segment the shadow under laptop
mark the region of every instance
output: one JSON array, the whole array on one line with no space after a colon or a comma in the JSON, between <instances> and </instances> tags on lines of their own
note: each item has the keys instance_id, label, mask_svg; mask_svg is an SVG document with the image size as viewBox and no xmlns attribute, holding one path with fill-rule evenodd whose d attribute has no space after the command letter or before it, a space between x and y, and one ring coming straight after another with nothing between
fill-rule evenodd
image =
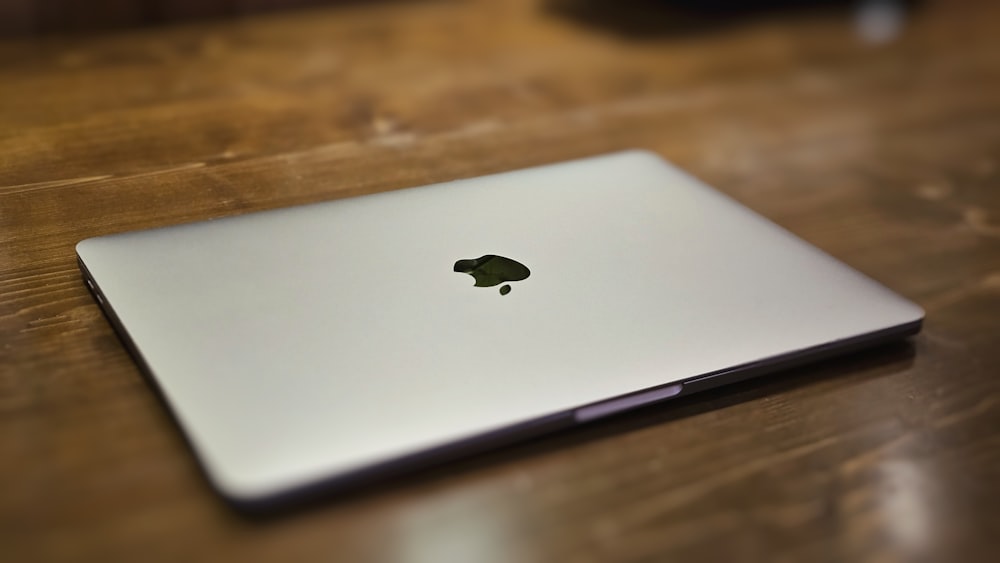
<instances>
[{"instance_id":1,"label":"shadow under laptop","mask_svg":"<svg viewBox=\"0 0 1000 563\"><path fill-rule=\"evenodd\" d=\"M684 396L610 416L601 420L531 438L523 438L505 433L502 441L478 440L466 450L453 453L454 459L434 462L431 466L424 459L410 460L375 471L313 486L276 499L254 504L232 504L249 522L265 523L275 519L325 509L334 509L369 500L373 497L422 486L430 486L456 476L537 456L551 454L580 445L675 421L817 384L822 381L842 379L847 386L907 370L912 364L915 353L912 338L780 371L769 375ZM538 427L533 425L532 432L538 432Z\"/></svg>"}]
</instances>

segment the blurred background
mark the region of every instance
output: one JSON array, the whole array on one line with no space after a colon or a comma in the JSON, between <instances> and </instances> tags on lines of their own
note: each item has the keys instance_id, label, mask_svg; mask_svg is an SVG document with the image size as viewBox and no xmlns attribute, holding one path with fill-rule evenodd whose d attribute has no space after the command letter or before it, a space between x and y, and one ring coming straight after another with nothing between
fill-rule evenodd
<instances>
[{"instance_id":1,"label":"blurred background","mask_svg":"<svg viewBox=\"0 0 1000 563\"><path fill-rule=\"evenodd\" d=\"M308 7L385 2L389 0L96 0L85 2L70 0L1 0L0 5L0 35L16 36L117 29L205 19L233 17ZM883 18L889 12L897 16L917 0L686 0L548 0L551 10L596 23L610 24L631 33L691 32L691 25L723 22L730 19L778 12L821 8L834 9L878 10ZM408 3L420 0L401 0Z\"/></svg>"},{"instance_id":2,"label":"blurred background","mask_svg":"<svg viewBox=\"0 0 1000 563\"><path fill-rule=\"evenodd\" d=\"M228 17L244 14L318 5L344 3L352 0L97 0L84 2L73 0L1 0L0 5L0 32L10 35L23 35L75 31L102 30L210 18Z\"/></svg>"}]
</instances>

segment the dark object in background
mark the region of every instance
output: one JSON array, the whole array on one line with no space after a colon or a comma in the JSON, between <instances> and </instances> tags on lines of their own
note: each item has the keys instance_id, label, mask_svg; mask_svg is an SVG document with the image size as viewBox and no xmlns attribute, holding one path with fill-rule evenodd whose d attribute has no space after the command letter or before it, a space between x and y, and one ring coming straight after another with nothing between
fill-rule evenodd
<instances>
[{"instance_id":1,"label":"dark object in background","mask_svg":"<svg viewBox=\"0 0 1000 563\"><path fill-rule=\"evenodd\" d=\"M257 12L306 7L327 4L355 4L359 0L84 0L0 0L0 36L21 36L111 29L152 25L188 20L235 16Z\"/></svg>"},{"instance_id":2,"label":"dark object in background","mask_svg":"<svg viewBox=\"0 0 1000 563\"><path fill-rule=\"evenodd\" d=\"M648 38L685 35L712 31L755 18L815 12L840 13L846 17L873 6L907 13L920 0L667 0L548 0L545 6L548 11L594 28L633 38Z\"/></svg>"}]
</instances>

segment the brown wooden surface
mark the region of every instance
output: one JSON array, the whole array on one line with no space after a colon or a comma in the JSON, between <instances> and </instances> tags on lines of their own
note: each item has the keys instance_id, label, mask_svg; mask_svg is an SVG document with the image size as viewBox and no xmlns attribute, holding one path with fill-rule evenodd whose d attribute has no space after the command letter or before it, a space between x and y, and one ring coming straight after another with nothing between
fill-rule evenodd
<instances>
[{"instance_id":1,"label":"brown wooden surface","mask_svg":"<svg viewBox=\"0 0 1000 563\"><path fill-rule=\"evenodd\" d=\"M845 14L834 11L757 17L714 25L647 27L642 35L614 25L612 15L584 18L533 2L415 2L344 8L75 39L0 44L0 560L219 560L598 561L602 560L993 561L1000 525L1000 15L998 2L925 1L897 42L876 48L858 41ZM926 331L911 343L801 369L625 416L407 478L268 521L248 521L233 513L208 489L184 443L80 281L72 246L84 237L398 188L577 157L625 147L653 149L841 259L925 306Z\"/></svg>"}]
</instances>

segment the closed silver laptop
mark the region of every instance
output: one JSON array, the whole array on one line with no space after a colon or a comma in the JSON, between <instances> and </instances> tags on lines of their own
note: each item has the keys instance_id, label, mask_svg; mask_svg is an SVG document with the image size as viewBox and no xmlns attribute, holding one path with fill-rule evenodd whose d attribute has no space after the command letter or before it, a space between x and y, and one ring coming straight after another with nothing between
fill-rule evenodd
<instances>
[{"instance_id":1,"label":"closed silver laptop","mask_svg":"<svg viewBox=\"0 0 1000 563\"><path fill-rule=\"evenodd\" d=\"M916 333L923 317L922 309L648 152L630 151L442 184L152 230L87 239L76 247L85 278L120 335L161 393L215 486L229 499L248 507L443 460L495 444L582 422L760 374L818 356Z\"/></svg>"}]
</instances>

